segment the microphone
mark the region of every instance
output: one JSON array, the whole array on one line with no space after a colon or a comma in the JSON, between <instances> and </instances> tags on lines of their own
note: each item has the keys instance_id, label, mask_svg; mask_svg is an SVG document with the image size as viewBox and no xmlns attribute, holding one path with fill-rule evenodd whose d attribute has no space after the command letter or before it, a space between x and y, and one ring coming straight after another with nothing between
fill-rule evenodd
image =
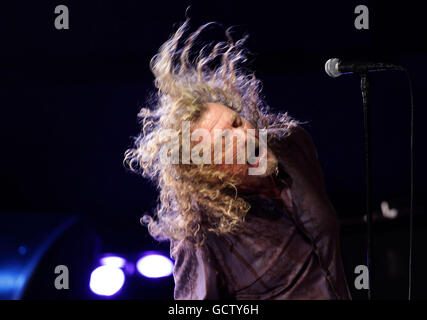
<instances>
[{"instance_id":1,"label":"microphone","mask_svg":"<svg viewBox=\"0 0 427 320\"><path fill-rule=\"evenodd\" d=\"M335 78L343 74L349 74L353 73L360 74L366 74L367 72L380 71L391 70L395 70L404 71L403 67L391 64L382 63L360 62L344 62L337 58L333 58L328 60L325 64L325 72L331 77Z\"/></svg>"}]
</instances>

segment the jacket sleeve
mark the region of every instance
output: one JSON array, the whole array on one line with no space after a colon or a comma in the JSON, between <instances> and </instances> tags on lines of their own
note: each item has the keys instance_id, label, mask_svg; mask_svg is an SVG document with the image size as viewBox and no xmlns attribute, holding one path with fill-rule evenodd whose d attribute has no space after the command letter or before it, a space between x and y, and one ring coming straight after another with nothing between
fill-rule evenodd
<instances>
[{"instance_id":1,"label":"jacket sleeve","mask_svg":"<svg viewBox=\"0 0 427 320\"><path fill-rule=\"evenodd\" d=\"M279 161L289 178L286 182L287 187L282 192L282 198L285 203L292 203L287 211L292 217L303 233L311 240L314 250L320 259L321 266L328 271L339 296L345 298L350 297L342 264L339 234L340 230L339 220L335 210L327 194L324 178L316 149L310 135L302 127L297 126L293 132L281 142L283 144L274 146Z\"/></svg>"},{"instance_id":2,"label":"jacket sleeve","mask_svg":"<svg viewBox=\"0 0 427 320\"><path fill-rule=\"evenodd\" d=\"M326 191L323 173L318 158L317 152L313 142L309 134L302 127L296 126L290 135L272 146L275 153L281 165L289 178L285 183L288 187L282 193L282 197L285 203L292 203L287 210L311 236L316 241L324 232L333 231L324 229L336 229L338 226L338 219L335 211L330 201Z\"/></svg>"},{"instance_id":3,"label":"jacket sleeve","mask_svg":"<svg viewBox=\"0 0 427 320\"><path fill-rule=\"evenodd\" d=\"M174 300L216 300L221 298L221 292L220 271L215 258L205 243L201 248L185 239L180 241L171 240L170 247L170 253L175 262L173 271L174 283L175 281L174 296Z\"/></svg>"}]
</instances>

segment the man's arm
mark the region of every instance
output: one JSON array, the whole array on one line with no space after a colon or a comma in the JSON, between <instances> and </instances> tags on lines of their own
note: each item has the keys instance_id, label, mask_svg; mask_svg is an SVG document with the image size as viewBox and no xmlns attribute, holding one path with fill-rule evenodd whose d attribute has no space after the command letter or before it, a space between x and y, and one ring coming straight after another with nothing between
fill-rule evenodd
<instances>
[{"instance_id":1,"label":"man's arm","mask_svg":"<svg viewBox=\"0 0 427 320\"><path fill-rule=\"evenodd\" d=\"M323 174L318 158L317 152L313 142L310 136L301 126L293 127L293 129L289 136L273 143L271 147L287 176L285 183L286 187L282 192L282 196L288 212L290 213L302 223L315 239L317 234L325 225L334 226L338 223L337 217L334 209L328 197L325 186Z\"/></svg>"},{"instance_id":2,"label":"man's arm","mask_svg":"<svg viewBox=\"0 0 427 320\"><path fill-rule=\"evenodd\" d=\"M199 247L185 239L180 241L175 241L171 240L171 256L175 261L173 273L175 283L174 296L174 300L215 300L221 298L221 294L220 271L215 259L206 245Z\"/></svg>"},{"instance_id":3,"label":"man's arm","mask_svg":"<svg viewBox=\"0 0 427 320\"><path fill-rule=\"evenodd\" d=\"M296 126L288 137L272 145L272 149L275 153L288 178L285 182L286 187L282 191L281 196L288 212L300 228L312 241L313 249L319 257L322 268L327 271L326 275L333 285L338 297L344 299L350 298L341 257L339 231L339 220L327 194L322 171L315 146L309 134L302 127ZM291 203L290 207L287 203Z\"/></svg>"}]
</instances>

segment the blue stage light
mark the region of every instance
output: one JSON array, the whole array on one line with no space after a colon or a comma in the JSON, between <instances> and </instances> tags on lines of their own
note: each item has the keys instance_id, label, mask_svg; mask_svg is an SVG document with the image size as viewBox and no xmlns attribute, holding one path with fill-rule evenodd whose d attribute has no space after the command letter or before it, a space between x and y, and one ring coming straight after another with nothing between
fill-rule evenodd
<instances>
[{"instance_id":1,"label":"blue stage light","mask_svg":"<svg viewBox=\"0 0 427 320\"><path fill-rule=\"evenodd\" d=\"M173 270L173 262L168 258L160 254L155 253L151 253L145 255L138 260L136 265L139 272L144 276L150 278L155 278L166 277L171 275Z\"/></svg>"},{"instance_id":2,"label":"blue stage light","mask_svg":"<svg viewBox=\"0 0 427 320\"><path fill-rule=\"evenodd\" d=\"M117 293L122 287L125 281L125 274L121 269L114 266L104 265L95 269L92 273L90 279L90 284L89 284L91 291L98 295L111 296Z\"/></svg>"},{"instance_id":3,"label":"blue stage light","mask_svg":"<svg viewBox=\"0 0 427 320\"><path fill-rule=\"evenodd\" d=\"M114 267L119 268L124 268L126 264L126 260L123 258L119 256L109 255L107 255L100 259L101 266L102 265L110 266Z\"/></svg>"}]
</instances>

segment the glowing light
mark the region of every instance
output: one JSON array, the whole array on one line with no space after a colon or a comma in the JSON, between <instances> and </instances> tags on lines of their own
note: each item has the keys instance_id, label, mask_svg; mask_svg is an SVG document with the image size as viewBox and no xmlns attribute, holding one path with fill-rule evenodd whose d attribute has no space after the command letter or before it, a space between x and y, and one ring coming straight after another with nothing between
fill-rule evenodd
<instances>
[{"instance_id":1,"label":"glowing light","mask_svg":"<svg viewBox=\"0 0 427 320\"><path fill-rule=\"evenodd\" d=\"M389 219L393 219L397 217L398 215L398 210L393 208L390 208L389 203L386 201L382 201L381 204L381 210L384 217Z\"/></svg>"},{"instance_id":2,"label":"glowing light","mask_svg":"<svg viewBox=\"0 0 427 320\"><path fill-rule=\"evenodd\" d=\"M104 265L97 268L92 272L89 285L91 290L96 294L106 296L110 296L115 294L121 289L123 285L125 280L125 276L123 271L119 268L107 265Z\"/></svg>"},{"instance_id":3,"label":"glowing light","mask_svg":"<svg viewBox=\"0 0 427 320\"><path fill-rule=\"evenodd\" d=\"M144 276L150 278L155 278L166 277L172 274L173 269L173 265L172 261L168 258L162 255L158 254L148 254L139 259L136 266L139 272Z\"/></svg>"},{"instance_id":4,"label":"glowing light","mask_svg":"<svg viewBox=\"0 0 427 320\"><path fill-rule=\"evenodd\" d=\"M125 266L126 262L127 261L123 258L118 256L104 256L100 261L101 264L103 265L110 266L118 268L122 268Z\"/></svg>"}]
</instances>

